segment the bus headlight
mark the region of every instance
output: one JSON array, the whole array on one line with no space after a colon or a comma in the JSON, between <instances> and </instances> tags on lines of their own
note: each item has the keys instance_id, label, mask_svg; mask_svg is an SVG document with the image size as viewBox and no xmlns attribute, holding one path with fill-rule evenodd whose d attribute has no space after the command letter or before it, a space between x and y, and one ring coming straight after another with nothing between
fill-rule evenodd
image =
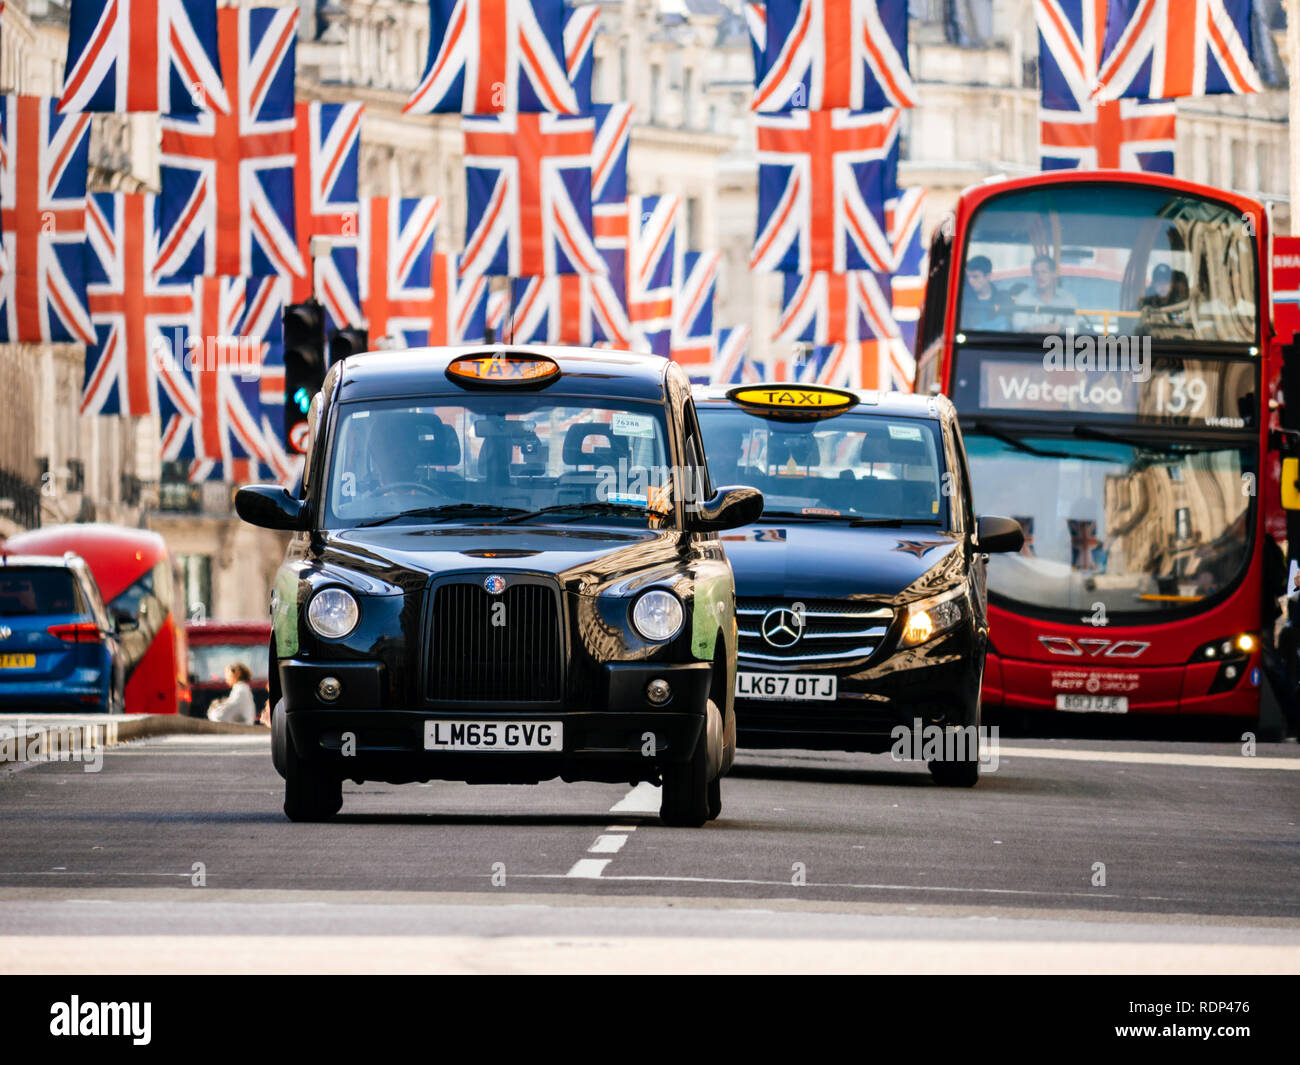
<instances>
[{"instance_id":1,"label":"bus headlight","mask_svg":"<svg viewBox=\"0 0 1300 1065\"><path fill-rule=\"evenodd\" d=\"M308 606L306 618L311 629L320 636L333 639L344 637L354 630L359 620L359 607L355 598L342 588L327 588L315 593Z\"/></svg>"},{"instance_id":2,"label":"bus headlight","mask_svg":"<svg viewBox=\"0 0 1300 1065\"><path fill-rule=\"evenodd\" d=\"M912 604L906 608L900 642L902 647L913 647L924 643L960 624L965 616L964 604L966 589L964 585L951 591Z\"/></svg>"},{"instance_id":3,"label":"bus headlight","mask_svg":"<svg viewBox=\"0 0 1300 1065\"><path fill-rule=\"evenodd\" d=\"M634 602L631 613L631 620L636 631L647 640L658 642L669 640L680 631L684 618L683 606L677 596L665 590L651 589L643 594Z\"/></svg>"}]
</instances>

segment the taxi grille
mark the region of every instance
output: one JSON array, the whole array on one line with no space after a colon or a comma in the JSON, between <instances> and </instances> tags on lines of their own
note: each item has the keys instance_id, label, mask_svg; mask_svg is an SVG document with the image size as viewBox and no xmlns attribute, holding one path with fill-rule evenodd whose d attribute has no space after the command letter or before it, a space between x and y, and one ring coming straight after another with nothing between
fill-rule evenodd
<instances>
[{"instance_id":1,"label":"taxi grille","mask_svg":"<svg viewBox=\"0 0 1300 1065\"><path fill-rule=\"evenodd\" d=\"M499 595L490 595L479 582L445 583L434 589L429 623L426 694L433 701L469 702L550 703L560 701L562 690L562 644L558 592L550 586L533 583L512 583Z\"/></svg>"},{"instance_id":2,"label":"taxi grille","mask_svg":"<svg viewBox=\"0 0 1300 1065\"><path fill-rule=\"evenodd\" d=\"M776 664L823 664L829 667L841 666L870 657L883 642L893 618L893 609L875 603L840 600L802 600L803 633L791 647L776 647L765 640L762 633L763 620L774 610L784 608L793 611L796 601L740 598L737 603L738 655L742 662L756 668Z\"/></svg>"}]
</instances>

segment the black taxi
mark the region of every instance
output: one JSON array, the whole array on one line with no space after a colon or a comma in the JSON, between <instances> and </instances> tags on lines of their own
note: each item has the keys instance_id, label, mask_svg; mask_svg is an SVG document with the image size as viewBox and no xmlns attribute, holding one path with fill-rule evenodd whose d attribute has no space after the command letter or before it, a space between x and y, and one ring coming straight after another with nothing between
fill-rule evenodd
<instances>
[{"instance_id":1,"label":"black taxi","mask_svg":"<svg viewBox=\"0 0 1300 1065\"><path fill-rule=\"evenodd\" d=\"M712 473L721 480L758 487L766 499L761 520L722 536L735 575L739 628L736 709L740 746L881 752L893 749L905 757L924 757L936 782L970 787L979 777L980 692L987 642L985 567L987 553L1020 550L1024 534L1013 519L975 516L960 430L948 398L788 384L696 388L697 409ZM961 744L950 743L953 731L961 731Z\"/></svg>"},{"instance_id":2,"label":"black taxi","mask_svg":"<svg viewBox=\"0 0 1300 1065\"><path fill-rule=\"evenodd\" d=\"M251 524L295 532L272 589L270 659L273 760L285 783L284 811L293 821L327 819L342 808L342 781L528 783L549 779L662 783L661 817L669 824L699 826L721 811L720 779L734 759L735 591L718 532L755 521L763 509L760 492L710 485L688 379L678 366L660 358L597 350L493 347L382 352L351 357L331 368L308 413L309 441L303 483L296 495L278 486L246 486L236 496L237 513Z\"/></svg>"}]
</instances>

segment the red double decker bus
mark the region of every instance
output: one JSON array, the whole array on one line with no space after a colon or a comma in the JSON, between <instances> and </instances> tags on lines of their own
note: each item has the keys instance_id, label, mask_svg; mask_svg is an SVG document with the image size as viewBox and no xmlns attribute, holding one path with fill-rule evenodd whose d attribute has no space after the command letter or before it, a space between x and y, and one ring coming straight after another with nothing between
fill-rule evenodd
<instances>
[{"instance_id":1,"label":"red double decker bus","mask_svg":"<svg viewBox=\"0 0 1300 1065\"><path fill-rule=\"evenodd\" d=\"M1269 397L1280 360L1270 321L1268 219L1261 203L1226 192L1148 173L1066 171L990 183L967 190L935 232L917 344L917 391L945 391L958 407L978 510L1017 517L1027 534L1023 551L989 559L990 645L983 687L986 706L1010 709L1255 718L1260 709L1261 647L1273 605L1264 583L1281 579L1269 533L1284 529L1274 456L1269 454Z\"/></svg>"}]
</instances>

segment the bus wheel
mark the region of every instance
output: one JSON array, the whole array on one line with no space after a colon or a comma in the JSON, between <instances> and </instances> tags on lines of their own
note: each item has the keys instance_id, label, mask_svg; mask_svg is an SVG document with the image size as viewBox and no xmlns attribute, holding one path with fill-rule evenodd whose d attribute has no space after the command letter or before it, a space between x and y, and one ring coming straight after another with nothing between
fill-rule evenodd
<instances>
[{"instance_id":1,"label":"bus wheel","mask_svg":"<svg viewBox=\"0 0 1300 1065\"><path fill-rule=\"evenodd\" d=\"M287 817L293 822L317 822L327 820L339 812L342 805L341 779L327 770L303 761L297 754L290 739L286 746L284 762L285 794L283 809Z\"/></svg>"}]
</instances>

